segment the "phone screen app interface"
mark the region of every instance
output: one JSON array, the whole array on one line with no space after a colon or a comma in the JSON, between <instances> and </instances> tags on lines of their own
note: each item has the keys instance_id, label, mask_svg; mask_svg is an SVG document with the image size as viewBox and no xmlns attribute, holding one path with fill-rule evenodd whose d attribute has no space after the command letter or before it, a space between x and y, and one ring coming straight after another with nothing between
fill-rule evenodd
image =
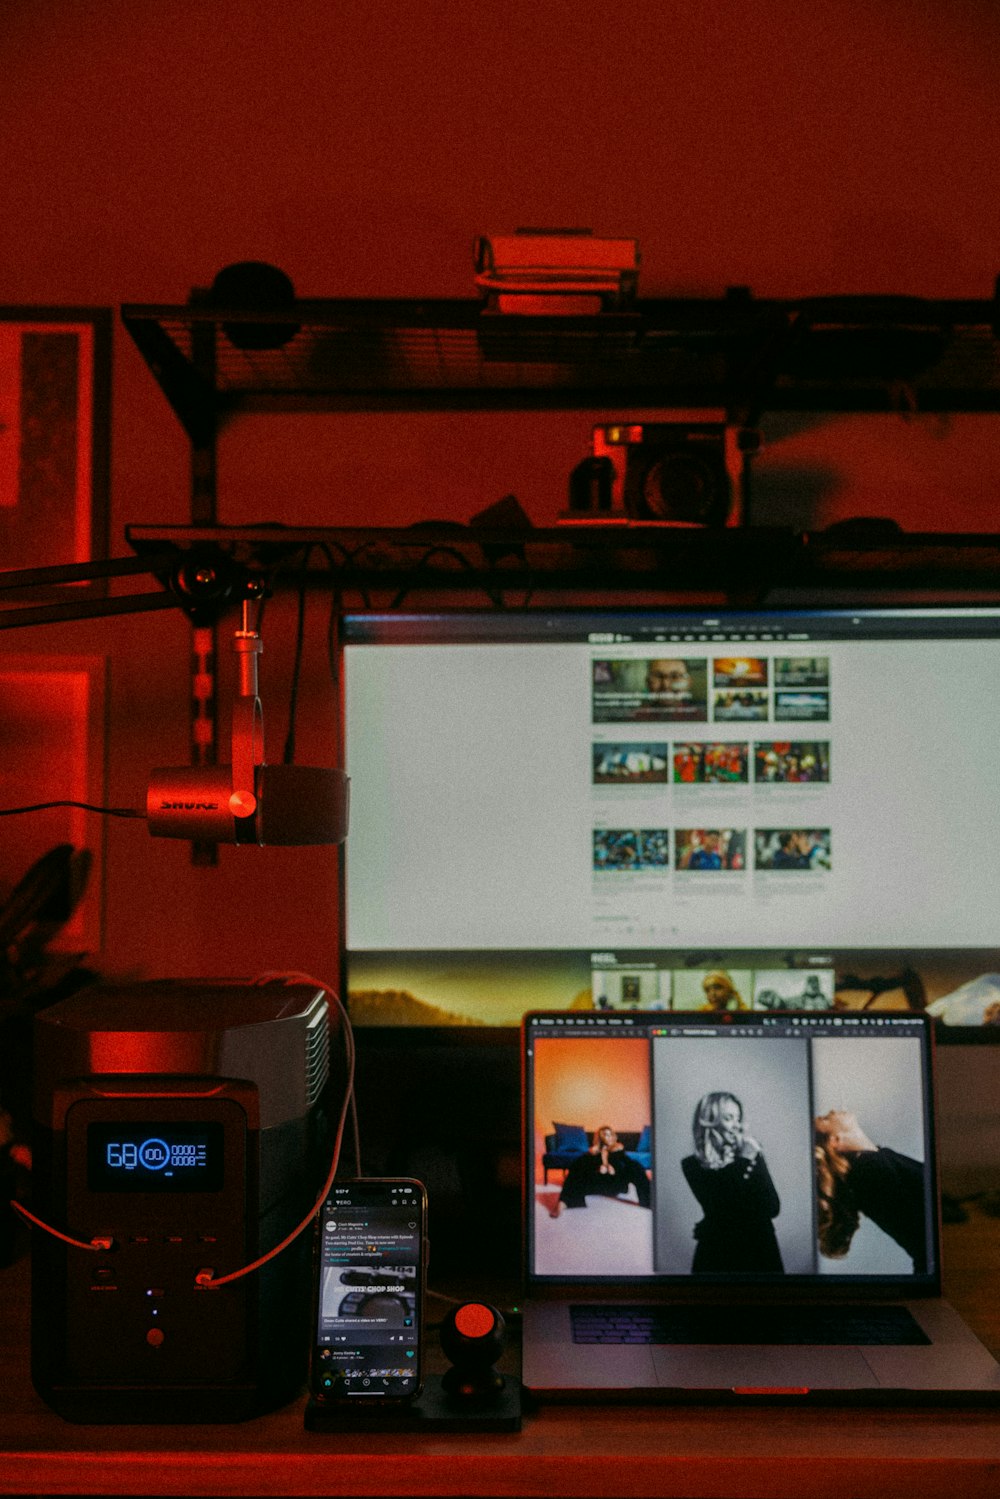
<instances>
[{"instance_id":1,"label":"phone screen app interface","mask_svg":"<svg viewBox=\"0 0 1000 1499\"><path fill-rule=\"evenodd\" d=\"M316 1383L320 1394L360 1396L401 1396L416 1390L418 1383L419 1303L421 1248L421 1194L418 1187L406 1184L359 1184L335 1186L323 1208L317 1338Z\"/></svg>"}]
</instances>

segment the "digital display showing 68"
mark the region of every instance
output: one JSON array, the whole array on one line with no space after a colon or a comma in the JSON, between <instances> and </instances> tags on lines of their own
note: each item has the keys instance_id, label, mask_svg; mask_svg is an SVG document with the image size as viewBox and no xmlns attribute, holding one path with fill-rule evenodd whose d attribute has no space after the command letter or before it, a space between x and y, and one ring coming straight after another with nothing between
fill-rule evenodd
<instances>
[{"instance_id":1,"label":"digital display showing 68","mask_svg":"<svg viewBox=\"0 0 1000 1499\"><path fill-rule=\"evenodd\" d=\"M185 1124L146 1121L139 1125L102 1122L89 1124L87 1134L88 1186L92 1191L134 1192L208 1192L221 1190L223 1183L223 1126L216 1122Z\"/></svg>"}]
</instances>

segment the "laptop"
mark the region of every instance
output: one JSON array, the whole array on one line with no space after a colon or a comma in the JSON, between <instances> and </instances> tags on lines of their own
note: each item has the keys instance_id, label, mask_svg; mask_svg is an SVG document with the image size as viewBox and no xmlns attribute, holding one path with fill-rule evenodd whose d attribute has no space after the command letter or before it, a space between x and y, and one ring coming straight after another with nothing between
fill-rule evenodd
<instances>
[{"instance_id":1,"label":"laptop","mask_svg":"<svg viewBox=\"0 0 1000 1499\"><path fill-rule=\"evenodd\" d=\"M931 1021L920 1013L740 1012L534 1012L523 1019L525 1267L522 1383L538 1400L1000 1400L1000 1366L941 1296L939 1193L934 1144Z\"/></svg>"}]
</instances>

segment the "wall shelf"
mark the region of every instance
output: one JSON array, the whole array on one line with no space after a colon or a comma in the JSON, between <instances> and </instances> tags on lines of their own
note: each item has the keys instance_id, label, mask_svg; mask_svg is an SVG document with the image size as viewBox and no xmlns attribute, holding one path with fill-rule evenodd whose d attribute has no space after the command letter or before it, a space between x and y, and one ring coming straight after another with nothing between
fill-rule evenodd
<instances>
[{"instance_id":1,"label":"wall shelf","mask_svg":"<svg viewBox=\"0 0 1000 1499\"><path fill-rule=\"evenodd\" d=\"M651 526L571 526L519 530L436 524L405 528L350 528L259 526L127 526L126 538L137 554L160 558L175 553L230 560L245 568L264 572L314 548L311 578L343 593L388 590L402 598L417 590L455 595L480 590L495 602L516 605L526 592L561 592L587 596L598 592L660 595L665 599L698 592L761 600L774 590L900 593L930 589L1000 596L1000 534L875 532L843 526L811 533L773 527L747 527L721 531Z\"/></svg>"},{"instance_id":2,"label":"wall shelf","mask_svg":"<svg viewBox=\"0 0 1000 1499\"><path fill-rule=\"evenodd\" d=\"M548 593L565 603L605 600L765 603L776 594L813 601L827 592L860 602L865 593L998 596L1000 538L872 533L807 534L748 526L731 531L591 526L489 528L446 525L372 531L216 525L217 437L229 416L250 411L602 411L624 418L634 412L713 408L735 424L756 424L767 411L862 412L1000 412L1000 283L992 301L928 301L907 297L815 297L792 301L758 300L748 288L730 288L722 298L657 298L586 316L525 316L494 312L484 300L293 300L278 309L212 306L208 292L194 291L185 307L125 304L120 317L191 442L190 526L126 526L127 541L166 587L179 575L172 558L203 559L211 588L235 566L266 571L296 555L300 580L333 590L340 608L353 591L363 607L401 607L409 597L520 608ZM192 688L192 764L216 761L213 683L207 718L198 693L216 653L213 626L198 638ZM195 845L195 862L214 862L212 845Z\"/></svg>"},{"instance_id":3,"label":"wall shelf","mask_svg":"<svg viewBox=\"0 0 1000 1499\"><path fill-rule=\"evenodd\" d=\"M766 411L861 412L1000 412L1000 289L992 300L931 301L894 295L757 300L748 288L730 288L722 298L647 299L587 316L528 316L494 312L483 299L294 301L272 310L216 306L200 291L184 306L125 304L121 318L192 444L190 527L128 526L126 539L139 555L192 553L223 573L231 563L267 571L282 557L318 548L310 580L374 605L374 595L399 608L413 591L459 603L480 589L492 605L522 606L543 591L579 600L601 594L653 601L698 593L714 603L764 601L776 590L913 593L999 594L1000 536L804 533L747 526L733 531L591 526L536 529L449 526L362 531L331 528L219 527L216 503L218 433L229 416L250 411L604 411L625 419L631 412L714 408L735 424L755 424ZM212 763L216 755L214 709L197 700L197 670L192 685L192 763ZM196 641L202 679L215 655L211 626ZM212 849L195 849L195 858L210 862Z\"/></svg>"},{"instance_id":4,"label":"wall shelf","mask_svg":"<svg viewBox=\"0 0 1000 1499\"><path fill-rule=\"evenodd\" d=\"M848 297L760 300L738 287L721 299L641 299L629 309L580 317L492 314L481 300L305 300L272 312L215 307L199 301L186 306L125 305L121 318L189 436L198 444L210 439L221 419L235 411L304 408L351 410L527 410L722 407L744 421L767 411L1000 411L1000 314L996 300L927 301L902 297Z\"/></svg>"}]
</instances>

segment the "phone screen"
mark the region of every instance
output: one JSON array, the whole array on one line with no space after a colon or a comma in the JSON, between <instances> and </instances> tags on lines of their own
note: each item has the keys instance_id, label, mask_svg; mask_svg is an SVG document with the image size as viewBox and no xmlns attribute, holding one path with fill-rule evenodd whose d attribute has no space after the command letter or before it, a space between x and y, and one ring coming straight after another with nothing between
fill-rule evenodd
<instances>
[{"instance_id":1,"label":"phone screen","mask_svg":"<svg viewBox=\"0 0 1000 1499\"><path fill-rule=\"evenodd\" d=\"M370 1179L335 1184L324 1204L318 1226L316 1334L312 1365L312 1392L322 1399L359 1398L405 1399L418 1393L421 1383L421 1335L425 1214L425 1193L422 1184L413 1180Z\"/></svg>"}]
</instances>

